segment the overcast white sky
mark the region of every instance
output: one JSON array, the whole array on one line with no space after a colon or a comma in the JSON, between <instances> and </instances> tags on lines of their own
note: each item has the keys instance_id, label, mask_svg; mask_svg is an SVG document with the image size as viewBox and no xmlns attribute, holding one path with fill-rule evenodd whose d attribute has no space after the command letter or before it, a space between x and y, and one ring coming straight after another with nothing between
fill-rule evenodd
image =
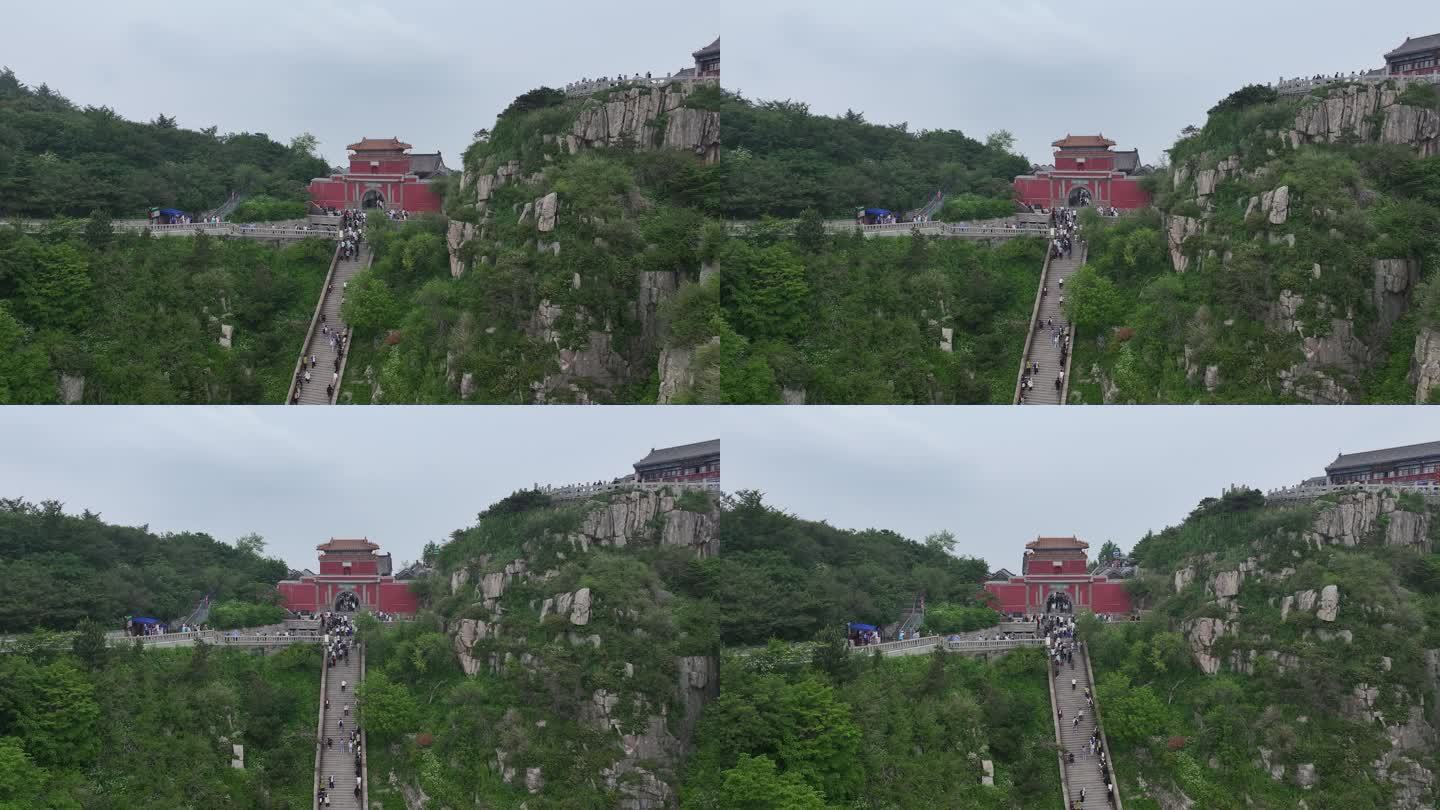
<instances>
[{"instance_id":1,"label":"overcast white sky","mask_svg":"<svg viewBox=\"0 0 1440 810\"><path fill-rule=\"evenodd\" d=\"M1112 538L1127 550L1147 531L1180 522L1202 497L1219 495L1232 482L1270 490L1320 473L1338 454L1440 440L1440 409L1421 407L1142 407L1098 408L770 408L728 409L718 428L723 441L725 490L760 489L773 506L843 528L888 528L916 540L937 529L950 529L959 539L959 553L983 557L994 567L1016 569L1024 544L1038 535L1077 535L1095 548Z\"/></svg>"},{"instance_id":2,"label":"overcast white sky","mask_svg":"<svg viewBox=\"0 0 1440 810\"><path fill-rule=\"evenodd\" d=\"M0 408L0 497L61 500L74 515L88 508L110 523L149 526L152 531L200 531L227 542L252 531L266 537L269 552L297 568L316 569L316 546L331 537L369 537L400 562L418 559L425 542L446 540L451 531L473 525L478 512L511 492L538 483L560 484L609 479L633 472L631 465L654 448L717 438L704 408L585 408L473 407L292 409L277 407L100 407L84 408Z\"/></svg>"},{"instance_id":3,"label":"overcast white sky","mask_svg":"<svg viewBox=\"0 0 1440 810\"><path fill-rule=\"evenodd\" d=\"M650 71L660 74L693 64L691 53L721 34L707 8L649 0L616 3L393 0L250 0L244 3L139 3L110 0L68 0L58 3L6 3L0 31L0 64L12 67L21 81L32 86L47 83L79 105L111 106L125 118L148 121L161 113L177 117L181 126L198 129L216 124L222 132L263 132L282 142L306 130L319 137L322 156L332 164L343 163L346 145L364 137L399 137L421 151L441 151L448 165L456 169L475 129L492 127L496 115L515 97L542 84L557 87L581 77Z\"/></svg>"},{"instance_id":4,"label":"overcast white sky","mask_svg":"<svg viewBox=\"0 0 1440 810\"><path fill-rule=\"evenodd\" d=\"M1005 2L876 3L869 0L790 1L728 0L716 7L725 17L725 85L750 97L808 102L814 112L834 115L853 108L877 124L908 121L911 129L959 129L977 138L1002 128L1015 133L1020 151L1035 163L1050 163L1051 142L1069 133L1105 133L1122 149L1139 148L1143 162L1156 163L1186 124L1201 125L1213 104L1241 86L1289 77L1380 67L1385 54L1409 37L1440 33L1440 4L1430 0L1377 0L1361 4L1339 0L1212 0L1107 0L1098 3L1052 0L1009 0Z\"/></svg>"},{"instance_id":5,"label":"overcast white sky","mask_svg":"<svg viewBox=\"0 0 1440 810\"><path fill-rule=\"evenodd\" d=\"M974 408L782 407L412 408L111 408L0 408L0 496L61 500L72 514L88 508L113 523L150 526L155 531L201 531L227 541L254 530L291 566L314 568L315 546L332 536L369 536L400 561L416 559L425 543L473 524L477 512L520 487L614 478L655 447L721 438L725 490L758 489L778 508L845 528L887 528L916 539L941 528L956 532L962 553L984 557L994 567L1016 565L1024 543L1039 534L1076 534L1095 545L1112 538L1128 549L1147 530L1177 523L1200 500L1235 482L1270 489L1321 473L1337 454L1440 439L1440 409L1421 407L1349 408L1304 407Z\"/></svg>"}]
</instances>

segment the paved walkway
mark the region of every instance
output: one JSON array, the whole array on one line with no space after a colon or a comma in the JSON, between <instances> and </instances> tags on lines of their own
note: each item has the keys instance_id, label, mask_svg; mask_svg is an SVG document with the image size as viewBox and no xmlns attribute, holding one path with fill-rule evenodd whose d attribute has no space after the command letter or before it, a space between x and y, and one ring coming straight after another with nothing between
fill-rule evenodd
<instances>
[{"instance_id":1,"label":"paved walkway","mask_svg":"<svg viewBox=\"0 0 1440 810\"><path fill-rule=\"evenodd\" d=\"M364 675L360 650L352 648L348 661L342 659L332 668L325 670L322 676L323 687L322 698L330 701L329 710L322 709L321 726L318 737L320 752L316 774L316 787L327 786L329 777L334 776L336 788L330 793L330 804L324 806L341 810L360 810L365 804L353 794L356 783L355 753L345 751L345 742L356 722L355 687ZM326 737L332 739L332 745L325 746ZM365 775L362 770L362 800ZM342 679L348 683L345 689L341 688ZM343 719L344 729L339 725ZM348 705L349 713L344 712Z\"/></svg>"},{"instance_id":2,"label":"paved walkway","mask_svg":"<svg viewBox=\"0 0 1440 810\"><path fill-rule=\"evenodd\" d=\"M1098 755L1089 754L1088 742L1096 727L1096 710L1087 706L1084 689L1094 689L1088 664L1088 654L1082 644L1076 651L1071 664L1061 664L1058 677L1052 677L1054 690L1052 710L1063 710L1063 718L1058 720L1059 738L1057 742L1063 753L1067 751L1076 755L1074 764L1062 764L1066 793L1070 802L1078 801L1083 788L1087 797L1082 807L1090 809L1113 807L1106 802L1105 784L1101 776ZM1082 710L1086 714L1077 727L1073 720ZM1121 808L1117 787L1115 808ZM1070 682L1072 678L1076 681L1073 690Z\"/></svg>"},{"instance_id":3,"label":"paved walkway","mask_svg":"<svg viewBox=\"0 0 1440 810\"><path fill-rule=\"evenodd\" d=\"M343 379L344 365L335 349L331 349L329 337L321 331L322 325L328 325L332 333L342 328L341 307L346 290L345 285L372 261L369 246L362 242L354 259L337 259L329 288L322 291L318 314L314 317L305 342L302 356L312 375L311 381L300 386L298 405L333 405L340 386L337 381L334 394L328 394L326 389L337 374ZM296 389L292 378L292 387L287 393L286 403L291 402ZM308 362L312 354L317 359L312 367ZM295 372L302 373L298 361Z\"/></svg>"},{"instance_id":4,"label":"paved walkway","mask_svg":"<svg viewBox=\"0 0 1440 810\"><path fill-rule=\"evenodd\" d=\"M1024 405L1062 405L1063 389L1057 389L1054 383L1062 369L1060 345L1055 341L1051 331L1042 327L1037 331L1037 324L1050 320L1058 330L1067 323L1060 303L1064 293L1061 281L1068 280L1085 262L1085 249L1083 244L1077 243L1070 258L1051 259L1045 275L1043 293L1030 326L1031 337L1028 351L1022 364L1039 363L1039 372L1034 377L1034 389L1026 391ZM1069 342L1073 343L1073 330Z\"/></svg>"}]
</instances>

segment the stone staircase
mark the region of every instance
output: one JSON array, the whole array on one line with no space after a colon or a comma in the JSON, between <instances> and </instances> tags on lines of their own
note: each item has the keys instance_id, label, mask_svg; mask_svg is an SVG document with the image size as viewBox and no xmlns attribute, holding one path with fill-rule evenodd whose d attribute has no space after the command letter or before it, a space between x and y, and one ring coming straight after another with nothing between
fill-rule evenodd
<instances>
[{"instance_id":1,"label":"stone staircase","mask_svg":"<svg viewBox=\"0 0 1440 810\"><path fill-rule=\"evenodd\" d=\"M1081 644L1073 655L1073 665L1061 662L1058 677L1054 677L1052 667L1052 710L1063 710L1063 719L1058 720L1059 737L1057 742L1062 752L1062 767L1067 804L1078 801L1083 788L1087 796L1082 808L1112 808L1106 799L1105 783L1101 776L1099 756L1089 754L1088 742L1096 727L1098 696L1095 708L1087 707L1085 691L1088 687L1094 694L1094 685L1085 647ZM1073 764L1064 763L1064 751L1072 752L1076 758ZM1073 725L1073 720L1082 710L1086 714L1077 727ZM1118 784L1113 807L1121 808ZM1070 682L1073 677L1077 684L1072 691ZM1107 757L1111 754L1106 743Z\"/></svg>"},{"instance_id":2,"label":"stone staircase","mask_svg":"<svg viewBox=\"0 0 1440 810\"><path fill-rule=\"evenodd\" d=\"M337 810L362 810L366 796L364 781L366 775L362 770L362 794L360 800L354 795L355 781L355 753L345 751L345 743L357 717L355 687L363 676L362 652L352 646L348 661L342 659L324 673L322 700L328 698L330 702L329 710L322 709L322 718L318 738L320 753L315 777L317 789L328 785L328 777L334 776L336 787L330 794L330 808ZM325 746L325 737L332 738L333 746ZM341 680L348 682L348 686L342 691ZM338 724L343 719L346 726L342 730ZM343 712L346 705L351 708L348 715Z\"/></svg>"},{"instance_id":3,"label":"stone staircase","mask_svg":"<svg viewBox=\"0 0 1440 810\"><path fill-rule=\"evenodd\" d=\"M1060 347L1054 343L1050 330L1041 328L1037 331L1036 325L1050 319L1058 330L1066 321L1060 301L1064 293L1059 281L1069 279L1085 262L1085 248L1077 242L1070 258L1051 259L1045 281L1047 293L1042 296L1031 326L1031 341L1025 363L1039 363L1039 372L1034 377L1034 389L1027 391L1023 405L1049 405L1062 404L1063 389L1057 389L1054 383L1062 369Z\"/></svg>"},{"instance_id":4,"label":"stone staircase","mask_svg":"<svg viewBox=\"0 0 1440 810\"><path fill-rule=\"evenodd\" d=\"M340 311L345 292L345 284L369 264L371 255L368 245L362 242L354 259L337 259L329 290L322 290L320 307L306 339L302 356L305 368L297 364L297 373L303 374L306 367L311 371L312 381L298 385L298 405L325 405L334 403L335 396L328 395L326 389L338 372L343 380L344 361L337 366L337 352L329 346L329 336L321 332L322 325L328 325L332 332L343 329ZM292 386L286 401L291 403L296 384L292 381ZM309 360L313 354L317 362L311 368ZM340 387L336 384L336 397Z\"/></svg>"}]
</instances>

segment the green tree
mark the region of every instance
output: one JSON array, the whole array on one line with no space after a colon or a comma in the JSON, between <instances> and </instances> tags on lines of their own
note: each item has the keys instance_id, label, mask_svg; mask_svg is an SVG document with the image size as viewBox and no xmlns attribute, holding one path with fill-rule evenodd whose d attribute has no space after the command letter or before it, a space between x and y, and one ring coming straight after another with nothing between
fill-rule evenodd
<instances>
[{"instance_id":1,"label":"green tree","mask_svg":"<svg viewBox=\"0 0 1440 810\"><path fill-rule=\"evenodd\" d=\"M815 636L816 643L811 664L817 669L827 674L837 683L845 683L855 675L854 659L850 651L848 637L844 627L837 624L820 629Z\"/></svg>"},{"instance_id":2,"label":"green tree","mask_svg":"<svg viewBox=\"0 0 1440 810\"><path fill-rule=\"evenodd\" d=\"M36 802L48 778L46 770L36 765L19 740L13 737L0 737L0 810L20 810L39 806Z\"/></svg>"},{"instance_id":3,"label":"green tree","mask_svg":"<svg viewBox=\"0 0 1440 810\"><path fill-rule=\"evenodd\" d=\"M801 215L795 226L794 237L800 248L808 253L817 253L824 247L826 238L823 221L819 212L814 209L806 209Z\"/></svg>"},{"instance_id":4,"label":"green tree","mask_svg":"<svg viewBox=\"0 0 1440 810\"><path fill-rule=\"evenodd\" d=\"M924 542L927 547L949 554L954 552L957 544L957 540L953 532L946 530L941 530L927 535Z\"/></svg>"},{"instance_id":5,"label":"green tree","mask_svg":"<svg viewBox=\"0 0 1440 810\"><path fill-rule=\"evenodd\" d=\"M1118 672L1110 672L1102 677L1097 687L1097 694L1104 711L1107 737L1123 749L1145 745L1151 737L1162 733L1170 726L1172 719L1166 706L1148 685L1134 687L1128 677Z\"/></svg>"},{"instance_id":6,"label":"green tree","mask_svg":"<svg viewBox=\"0 0 1440 810\"><path fill-rule=\"evenodd\" d=\"M85 241L95 252L103 251L109 244L113 237L113 232L110 217L103 211L97 209L92 211L85 225Z\"/></svg>"},{"instance_id":7,"label":"green tree","mask_svg":"<svg viewBox=\"0 0 1440 810\"><path fill-rule=\"evenodd\" d=\"M103 629L99 623L87 618L78 625L77 632L72 641L72 651L76 658L93 671L102 669L107 659L108 649Z\"/></svg>"},{"instance_id":8,"label":"green tree","mask_svg":"<svg viewBox=\"0 0 1440 810\"><path fill-rule=\"evenodd\" d=\"M345 321L359 332L373 334L384 328L395 326L399 318L400 307L388 285L371 270L365 270L358 274L349 284L342 310Z\"/></svg>"},{"instance_id":9,"label":"green tree","mask_svg":"<svg viewBox=\"0 0 1440 810\"><path fill-rule=\"evenodd\" d=\"M719 794L719 807L723 810L823 810L826 806L824 799L800 775L790 772L778 773L774 762L767 757L740 754L735 767L724 772L722 787Z\"/></svg>"},{"instance_id":10,"label":"green tree","mask_svg":"<svg viewBox=\"0 0 1440 810\"><path fill-rule=\"evenodd\" d=\"M61 328L84 325L89 317L89 296L92 284L87 259L75 246L67 242L53 245L37 246L32 254L36 264L33 272L19 278L20 305L27 320L39 326Z\"/></svg>"},{"instance_id":11,"label":"green tree","mask_svg":"<svg viewBox=\"0 0 1440 810\"><path fill-rule=\"evenodd\" d=\"M47 766L70 766L85 763L93 757L99 746L97 731L100 712L95 696L94 686L83 673L67 660L58 660L34 670L21 688L16 726L22 733L27 750L33 753L37 762Z\"/></svg>"},{"instance_id":12,"label":"green tree","mask_svg":"<svg viewBox=\"0 0 1440 810\"><path fill-rule=\"evenodd\" d=\"M418 717L418 703L405 686L392 680L382 671L375 671L367 676L357 688L359 719L371 739L381 744L398 739L400 735L414 730Z\"/></svg>"},{"instance_id":13,"label":"green tree","mask_svg":"<svg viewBox=\"0 0 1440 810\"><path fill-rule=\"evenodd\" d=\"M235 539L235 547L244 553L259 557L263 557L266 546L266 542L260 534L252 532Z\"/></svg>"},{"instance_id":14,"label":"green tree","mask_svg":"<svg viewBox=\"0 0 1440 810\"><path fill-rule=\"evenodd\" d=\"M0 300L0 404L44 404L56 402L56 385L44 350L27 342L23 327L9 312L4 302Z\"/></svg>"},{"instance_id":15,"label":"green tree","mask_svg":"<svg viewBox=\"0 0 1440 810\"><path fill-rule=\"evenodd\" d=\"M849 706L837 699L832 687L812 678L787 686L781 694L779 722L781 735L778 753L787 773L798 773L810 784L820 790L830 802L841 803L851 798L860 785L861 775L855 764L860 752L860 732L851 718Z\"/></svg>"},{"instance_id":16,"label":"green tree","mask_svg":"<svg viewBox=\"0 0 1440 810\"><path fill-rule=\"evenodd\" d=\"M1088 263L1072 276L1066 286L1065 293L1066 297L1065 308L1068 315L1078 328L1093 333L1117 323L1125 312L1124 300L1120 292L1110 280L1102 276Z\"/></svg>"},{"instance_id":17,"label":"green tree","mask_svg":"<svg viewBox=\"0 0 1440 810\"><path fill-rule=\"evenodd\" d=\"M1112 540L1106 540L1103 544L1097 555L1097 562L1105 562L1122 557L1123 553L1118 545Z\"/></svg>"}]
</instances>

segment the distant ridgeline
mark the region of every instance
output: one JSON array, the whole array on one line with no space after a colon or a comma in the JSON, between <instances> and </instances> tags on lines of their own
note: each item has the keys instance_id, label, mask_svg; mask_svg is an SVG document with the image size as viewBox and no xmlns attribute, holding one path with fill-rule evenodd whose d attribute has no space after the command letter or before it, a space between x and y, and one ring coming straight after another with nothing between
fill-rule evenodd
<instances>
[{"instance_id":1,"label":"distant ridgeline","mask_svg":"<svg viewBox=\"0 0 1440 810\"><path fill-rule=\"evenodd\" d=\"M1273 87L1247 86L1215 105L1202 129L1188 128L1170 151L1171 167L1148 178L1159 210L1114 221L1088 220L1089 264L1067 287L1067 305L1078 327L1071 400L1090 403L1225 402L1408 403L1432 401L1440 382L1440 291L1433 280L1440 261L1440 88L1433 84L1381 76L1358 81L1329 80L1305 95L1279 95Z\"/></svg>"},{"instance_id":2,"label":"distant ridgeline","mask_svg":"<svg viewBox=\"0 0 1440 810\"><path fill-rule=\"evenodd\" d=\"M682 81L663 86L625 86L569 97L559 90L539 88L517 98L464 154L464 171L443 179L447 222L414 222L374 237L375 268L355 283L368 305L351 320L357 331L350 366L366 373L349 375L344 397L356 402L601 403L680 403L718 400L718 273L714 261L722 232L710 219L720 209L719 90L714 84Z\"/></svg>"},{"instance_id":3,"label":"distant ridgeline","mask_svg":"<svg viewBox=\"0 0 1440 810\"><path fill-rule=\"evenodd\" d=\"M48 218L60 215L86 216L95 210L116 218L145 218L152 207L174 207L198 216L223 204L231 192L264 194L287 200L303 200L307 181L328 172L325 162L313 154L314 138L302 135L286 146L261 133L218 134L214 126L198 132L178 127L175 119L162 115L147 124L121 119L111 107L78 107L44 83L34 88L23 85L9 68L0 71L0 217Z\"/></svg>"},{"instance_id":4,"label":"distant ridgeline","mask_svg":"<svg viewBox=\"0 0 1440 810\"><path fill-rule=\"evenodd\" d=\"M49 501L33 504L17 499L0 499L0 560L4 560L6 572L5 598L0 600L0 633L20 633L38 629L73 630L82 619L92 619L108 630L119 630L126 615L149 615L167 621L188 615L203 595L213 593L217 600L272 602L275 584L285 576L287 566L278 560L264 558L255 551L223 543L201 533L155 535L145 528L108 525L96 514L66 515L59 502Z\"/></svg>"},{"instance_id":5,"label":"distant ridgeline","mask_svg":"<svg viewBox=\"0 0 1440 810\"><path fill-rule=\"evenodd\" d=\"M1309 501L1269 502L1259 491L1236 487L1218 498L1205 498L1184 522L1139 540L1132 552L1142 571L1129 587L1146 614L1143 622L1081 623L1090 648L1109 737L1127 806L1147 797L1161 805L1215 808L1276 807L1382 807L1410 810L1436 807L1437 727L1440 723L1440 556L1433 552L1440 529L1440 506L1403 489L1327 493Z\"/></svg>"}]
</instances>

